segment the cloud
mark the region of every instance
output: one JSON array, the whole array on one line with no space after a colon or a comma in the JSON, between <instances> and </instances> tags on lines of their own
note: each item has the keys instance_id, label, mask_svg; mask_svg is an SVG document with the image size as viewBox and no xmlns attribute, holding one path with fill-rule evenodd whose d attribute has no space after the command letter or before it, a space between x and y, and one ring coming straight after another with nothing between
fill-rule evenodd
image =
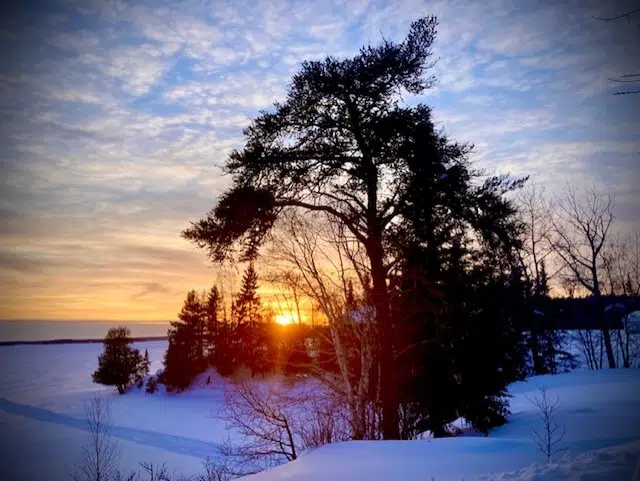
<instances>
[{"instance_id":1,"label":"cloud","mask_svg":"<svg viewBox=\"0 0 640 481\"><path fill-rule=\"evenodd\" d=\"M593 0L528 4L501 0L487 2L404 0L258 1L178 0L174 2L72 0L53 4L37 16L25 9L0 24L0 118L4 151L0 184L0 277L9 289L0 298L0 317L98 316L166 318L176 313L186 289L207 287L215 276L203 253L179 238L180 231L207 211L230 181L221 171L230 150L243 147L242 129L262 110L285 97L287 83L302 61L355 54L361 45L387 38L401 40L417 16L436 12L440 21L436 46L438 85L423 96L408 97L409 102L426 102L433 107L436 120L454 139L475 143L474 160L489 170L527 175L558 189L560 181L603 182L619 187L624 222L638 223L637 164L640 96L611 96L622 88L607 78L640 71L640 59L629 54L638 43L638 29L623 23L598 22L590 16L617 9Z\"/></svg>"}]
</instances>

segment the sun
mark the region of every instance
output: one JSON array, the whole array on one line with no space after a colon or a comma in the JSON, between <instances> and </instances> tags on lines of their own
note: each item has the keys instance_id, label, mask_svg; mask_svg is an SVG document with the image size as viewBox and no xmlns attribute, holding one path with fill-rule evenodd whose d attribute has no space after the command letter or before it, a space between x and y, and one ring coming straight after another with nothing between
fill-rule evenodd
<instances>
[{"instance_id":1,"label":"sun","mask_svg":"<svg viewBox=\"0 0 640 481\"><path fill-rule=\"evenodd\" d=\"M296 315L289 313L283 313L275 316L275 321L277 324L284 325L288 325L297 322L297 315Z\"/></svg>"}]
</instances>

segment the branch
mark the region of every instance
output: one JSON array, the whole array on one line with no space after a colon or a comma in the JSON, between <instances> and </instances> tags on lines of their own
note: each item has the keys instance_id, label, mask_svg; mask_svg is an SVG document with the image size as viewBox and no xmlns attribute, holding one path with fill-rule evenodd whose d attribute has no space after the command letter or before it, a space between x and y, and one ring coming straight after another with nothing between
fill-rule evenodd
<instances>
[{"instance_id":1,"label":"branch","mask_svg":"<svg viewBox=\"0 0 640 481\"><path fill-rule=\"evenodd\" d=\"M608 18L596 17L598 16L591 16L595 19L603 21L610 21L619 19L625 17L629 17L633 14L639 12L640 12L640 8L616 16Z\"/></svg>"},{"instance_id":2,"label":"branch","mask_svg":"<svg viewBox=\"0 0 640 481\"><path fill-rule=\"evenodd\" d=\"M285 199L274 202L275 207L300 207L308 210L325 212L339 218L358 240L364 244L367 244L367 239L356 227L353 222L349 217L330 206L321 206L292 199Z\"/></svg>"}]
</instances>

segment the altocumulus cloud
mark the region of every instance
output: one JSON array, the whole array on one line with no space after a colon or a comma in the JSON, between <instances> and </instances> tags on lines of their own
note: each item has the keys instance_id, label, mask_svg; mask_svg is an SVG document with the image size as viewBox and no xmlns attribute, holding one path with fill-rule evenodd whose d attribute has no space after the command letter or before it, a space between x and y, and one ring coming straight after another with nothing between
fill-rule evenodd
<instances>
[{"instance_id":1,"label":"altocumulus cloud","mask_svg":"<svg viewBox=\"0 0 640 481\"><path fill-rule=\"evenodd\" d=\"M186 1L54 0L12 7L0 22L0 116L3 151L0 191L0 278L6 287L0 295L0 317L45 318L116 318L167 319L174 315L187 288L206 288L216 277L201 254L177 236L189 222L205 213L229 181L220 170L229 151L242 145L242 129L254 115L285 95L287 82L303 60L354 54L361 45L385 37L399 40L416 17L434 12L439 18L437 86L422 97L407 97L407 102L428 102L445 131L457 139L476 144L475 159L490 171L528 175L556 190L567 181L605 183L618 189L621 218L629 224L638 224L639 96L612 96L622 88L607 78L640 71L640 58L633 57L640 29L625 22L598 22L591 15L611 16L634 6L632 2L567 1L560 2L386 0L268 1Z\"/></svg>"}]
</instances>

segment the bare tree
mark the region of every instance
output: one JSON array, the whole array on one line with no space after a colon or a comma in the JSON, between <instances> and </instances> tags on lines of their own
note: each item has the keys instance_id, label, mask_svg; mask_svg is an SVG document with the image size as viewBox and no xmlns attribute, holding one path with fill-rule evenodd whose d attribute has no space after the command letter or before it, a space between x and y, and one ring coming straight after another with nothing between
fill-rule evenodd
<instances>
[{"instance_id":1,"label":"bare tree","mask_svg":"<svg viewBox=\"0 0 640 481\"><path fill-rule=\"evenodd\" d=\"M553 247L549 241L553 227L551 220L551 214L553 207L546 196L545 187L532 183L525 186L519 193L518 202L525 226L524 239L524 244L520 254L520 261L525 275L534 287L540 285L542 276L541 267L553 254ZM558 270L551 274L547 273L549 280L557 274Z\"/></svg>"},{"instance_id":2,"label":"bare tree","mask_svg":"<svg viewBox=\"0 0 640 481\"><path fill-rule=\"evenodd\" d=\"M548 295L548 281L559 273L559 268L550 274L548 270L549 262L552 258L553 248L549 241L553 226L550 219L552 207L545 194L545 187L535 184L528 184L519 192L518 203L524 226L522 247L517 253L525 279L530 287L528 294L535 307L539 300ZM555 370L556 349L562 337L553 331L540 329L538 316L533 316L532 323L529 332L529 345L532 357L534 374L546 374Z\"/></svg>"},{"instance_id":3,"label":"bare tree","mask_svg":"<svg viewBox=\"0 0 640 481\"><path fill-rule=\"evenodd\" d=\"M166 464L162 463L160 466L156 466L152 463L148 462L141 462L140 465L145 472L147 473L149 481L172 481L168 474Z\"/></svg>"},{"instance_id":4,"label":"bare tree","mask_svg":"<svg viewBox=\"0 0 640 481\"><path fill-rule=\"evenodd\" d=\"M116 472L112 478L113 481L138 481L139 479L139 474L135 472L132 472L128 474L129 475L119 472L121 471L116 471Z\"/></svg>"},{"instance_id":5,"label":"bare tree","mask_svg":"<svg viewBox=\"0 0 640 481\"><path fill-rule=\"evenodd\" d=\"M555 418L555 414L561 404L558 396L554 401L548 396L548 390L546 386L540 386L538 395L533 398L526 397L537 409L536 415L543 427L537 429L533 428L530 434L537 446L539 451L545 455L548 463L552 456L557 453L566 449L557 447L562 441L566 433L566 429L564 425L559 425Z\"/></svg>"},{"instance_id":6,"label":"bare tree","mask_svg":"<svg viewBox=\"0 0 640 481\"><path fill-rule=\"evenodd\" d=\"M226 424L229 429L237 430L245 441L235 445L227 445L224 455L237 459L237 464L247 470L238 474L249 474L285 462L295 460L298 456L302 447L300 438L294 432L294 404L291 399L284 395L275 383L260 383L250 380L240 382L225 390L224 405L219 416Z\"/></svg>"},{"instance_id":7,"label":"bare tree","mask_svg":"<svg viewBox=\"0 0 640 481\"><path fill-rule=\"evenodd\" d=\"M583 197L579 197L575 188L569 186L558 201L555 214L552 218L552 231L550 237L554 252L558 255L570 275L587 291L595 298L597 306L597 315L601 321L602 331L608 364L611 369L616 367L609 327L605 322L604 309L602 302L601 272L603 268L604 250L609 240L610 229L614 219L614 192L610 190L604 194L597 191L595 187L585 188Z\"/></svg>"},{"instance_id":8,"label":"bare tree","mask_svg":"<svg viewBox=\"0 0 640 481\"><path fill-rule=\"evenodd\" d=\"M203 466L205 470L204 474L198 475L194 481L229 481L234 478L233 474L230 468L220 461L213 462L210 458L206 458L203 462Z\"/></svg>"},{"instance_id":9,"label":"bare tree","mask_svg":"<svg viewBox=\"0 0 640 481\"><path fill-rule=\"evenodd\" d=\"M119 448L111 435L111 417L110 408L108 401L97 395L85 402L85 414L89 434L78 461L75 466L71 476L74 481L110 481L117 476L121 476L118 472L118 464L120 456Z\"/></svg>"},{"instance_id":10,"label":"bare tree","mask_svg":"<svg viewBox=\"0 0 640 481\"><path fill-rule=\"evenodd\" d=\"M278 233L274 236L271 258L285 269L295 270L299 289L319 306L328 326L329 340L338 369L337 375L316 364L315 375L347 405L350 413L349 417L354 439L379 439L380 433L379 386L376 382L380 375L379 351L374 310L366 301L367 291L370 287L370 273L362 246L349 236L343 227L319 215L302 218L291 214L280 223Z\"/></svg>"},{"instance_id":11,"label":"bare tree","mask_svg":"<svg viewBox=\"0 0 640 481\"><path fill-rule=\"evenodd\" d=\"M640 296L640 230L636 230L624 237L618 236L607 246L603 255L603 266L605 275L606 289L609 294L627 296ZM622 321L622 329L618 329L614 338L616 359L623 367L628 368L637 362L640 354L638 338L631 331L628 316L614 306L609 306L611 316Z\"/></svg>"}]
</instances>

